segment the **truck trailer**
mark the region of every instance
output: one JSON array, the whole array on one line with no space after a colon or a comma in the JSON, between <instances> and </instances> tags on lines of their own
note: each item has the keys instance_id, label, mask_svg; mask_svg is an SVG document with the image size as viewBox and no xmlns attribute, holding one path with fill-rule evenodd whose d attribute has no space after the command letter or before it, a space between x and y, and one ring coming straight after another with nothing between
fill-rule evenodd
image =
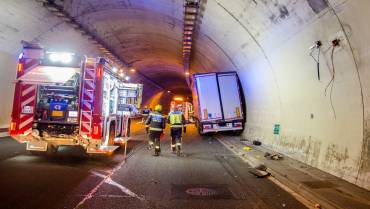
<instances>
[{"instance_id":1,"label":"truck trailer","mask_svg":"<svg viewBox=\"0 0 370 209\"><path fill-rule=\"evenodd\" d=\"M215 73L194 74L192 79L193 93L194 117L199 134L214 133L224 131L232 131L238 135L243 132L246 119L246 114L244 109L245 103L244 95L242 91L240 81L236 72L213 72Z\"/></svg>"},{"instance_id":2,"label":"truck trailer","mask_svg":"<svg viewBox=\"0 0 370 209\"><path fill-rule=\"evenodd\" d=\"M49 52L37 46L28 47L24 48L19 60L16 76L13 106L9 130L10 136L19 142L27 144L26 148L34 153L47 152L55 153L59 146L82 146L87 153L112 153L121 144L128 141L130 118L134 108L138 109L141 103L142 84L125 83L118 73L113 64L108 59L100 57L90 58L84 56L80 57L70 53L63 53Z\"/></svg>"}]
</instances>

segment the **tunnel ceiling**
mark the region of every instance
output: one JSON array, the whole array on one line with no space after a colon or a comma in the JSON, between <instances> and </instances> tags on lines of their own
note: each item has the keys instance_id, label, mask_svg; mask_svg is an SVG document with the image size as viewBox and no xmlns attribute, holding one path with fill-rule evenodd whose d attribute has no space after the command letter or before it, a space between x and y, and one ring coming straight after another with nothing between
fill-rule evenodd
<instances>
[{"instance_id":1,"label":"tunnel ceiling","mask_svg":"<svg viewBox=\"0 0 370 209\"><path fill-rule=\"evenodd\" d=\"M89 32L99 39L124 62L138 70L137 74L132 76L134 81L149 83L152 87L164 90L170 90L175 93L190 94L189 88L185 80L182 55L182 46L184 15L184 1L180 0L69 0L55 0L54 2ZM201 1L200 11L196 25L190 69L191 73L200 72L240 70L256 56L275 46L277 40L284 41L310 21L316 12L320 12L326 5L322 5L323 0L305 0L297 1L285 0L278 3L271 3L264 1L218 1ZM4 48L19 49L19 45L14 45L21 40L41 41L44 45L53 47L57 43L62 43L64 49L72 48L82 53L93 55L98 55L99 51L91 44L81 34L41 5L46 0L35 0L23 1L2 1L2 29L1 43ZM18 18L14 18L15 14L20 14Z\"/></svg>"},{"instance_id":2,"label":"tunnel ceiling","mask_svg":"<svg viewBox=\"0 0 370 209\"><path fill-rule=\"evenodd\" d=\"M87 31L100 40L125 63L137 69L138 74L131 74L133 81L148 83L151 87L183 94L191 94L185 79L183 66L182 49L184 14L184 0L111 0L107 1L95 0L55 0L54 2L58 5ZM302 5L307 6L307 1L296 3L286 0L280 4L274 4L262 1L238 1L229 2L225 1L201 1L200 11L198 15L191 58L190 73L201 72L239 70L246 62L239 63L240 58L247 61L252 60L254 56L258 55L263 47L258 41L262 39L268 40L277 34L282 33L285 26L300 28L298 25L308 21L314 12L305 11L305 16L299 17L297 22L288 11ZM39 41L48 46L60 42L64 44L64 48L71 47L82 53L96 55L100 52L82 36L69 25L42 6L43 0L17 1L4 3L3 20L9 19L16 14L25 14L30 7L33 18L23 22L19 19L15 19L13 24L4 21L5 28L9 30L6 35L11 37L10 33L17 33L18 39ZM42 21L45 25L27 30L21 27L29 27L38 21ZM237 55L235 49L240 49ZM285 19L285 23L280 23ZM271 31L275 33L265 33ZM20 35L22 31L25 35Z\"/></svg>"},{"instance_id":3,"label":"tunnel ceiling","mask_svg":"<svg viewBox=\"0 0 370 209\"><path fill-rule=\"evenodd\" d=\"M158 0L126 1L117 0L107 1L91 0L85 1L67 0L60 3L66 11L85 28L100 39L126 63L135 68L143 75L150 80L155 82L155 84L175 93L186 94L190 93L189 89L185 80L182 59L182 41L183 19L183 1L177 1Z\"/></svg>"}]
</instances>

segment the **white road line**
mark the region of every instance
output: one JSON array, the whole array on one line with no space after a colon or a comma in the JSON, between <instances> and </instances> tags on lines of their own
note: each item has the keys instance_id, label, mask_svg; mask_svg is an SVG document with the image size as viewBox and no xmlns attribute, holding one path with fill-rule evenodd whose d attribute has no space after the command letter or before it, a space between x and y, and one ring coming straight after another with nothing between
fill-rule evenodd
<instances>
[{"instance_id":1,"label":"white road line","mask_svg":"<svg viewBox=\"0 0 370 209\"><path fill-rule=\"evenodd\" d=\"M141 197L136 194L127 188L120 184L114 181L109 177L110 178L106 178L107 176L94 171L91 172L91 173L104 179L105 179L105 183L112 185L118 188L124 193L130 196L131 197L137 198L141 200L143 200L145 199Z\"/></svg>"},{"instance_id":2,"label":"white road line","mask_svg":"<svg viewBox=\"0 0 370 209\"><path fill-rule=\"evenodd\" d=\"M100 177L104 178L84 197L73 209L77 209L81 206L88 200L92 198L93 196L104 183L110 182L111 177L113 176L115 172L122 168L123 165L125 164L126 160L129 156L127 156L122 162L111 170L107 171L107 175L105 175L97 173ZM144 200L143 198L138 196L138 197L140 200ZM142 147L140 146L138 149L139 149Z\"/></svg>"},{"instance_id":3,"label":"white road line","mask_svg":"<svg viewBox=\"0 0 370 209\"><path fill-rule=\"evenodd\" d=\"M313 207L315 203L307 199L298 193L288 187L272 176L269 176L267 179L271 181L284 190L290 194L298 201L308 208L312 208ZM254 167L258 165L256 160L252 160L247 158L242 157L239 152L238 152L234 149L230 148L230 146L236 147L234 145L225 143L223 140L217 137L212 137L216 139L229 150L235 154L241 159L245 162L249 164Z\"/></svg>"}]
</instances>

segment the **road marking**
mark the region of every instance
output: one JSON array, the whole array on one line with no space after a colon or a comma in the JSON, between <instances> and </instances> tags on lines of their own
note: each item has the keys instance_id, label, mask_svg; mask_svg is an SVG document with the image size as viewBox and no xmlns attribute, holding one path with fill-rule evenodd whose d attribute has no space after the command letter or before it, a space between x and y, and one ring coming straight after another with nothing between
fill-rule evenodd
<instances>
[{"instance_id":1,"label":"road marking","mask_svg":"<svg viewBox=\"0 0 370 209\"><path fill-rule=\"evenodd\" d=\"M91 173L104 179L105 179L105 183L112 185L118 188L124 193L132 197L136 198L140 200L144 200L145 199L141 197L136 194L127 188L111 179L109 176L107 179L107 176L94 171L91 172Z\"/></svg>"},{"instance_id":2,"label":"road marking","mask_svg":"<svg viewBox=\"0 0 370 209\"><path fill-rule=\"evenodd\" d=\"M270 176L266 178L271 181L284 190L290 194L298 201L308 208L312 208L315 203L307 199L298 193L291 189L287 186L272 176ZM230 147L235 147L234 145L230 144L228 144L221 139L217 137L212 137L216 139L220 142L220 143L233 153L236 155L245 162L249 164L253 167L257 166L258 164L258 160L253 159L253 160L250 158L246 158L242 157L238 151Z\"/></svg>"},{"instance_id":3,"label":"road marking","mask_svg":"<svg viewBox=\"0 0 370 209\"><path fill-rule=\"evenodd\" d=\"M132 150L130 155L129 155L119 164L111 170L106 170L107 175L105 175L99 174L105 177L104 178L82 199L73 209L77 209L81 206L88 200L92 198L93 196L104 183L109 182L110 182L109 179L113 176L115 172L122 168L122 167L126 162L127 159L132 156L132 152L133 154L135 150ZM145 146L144 142L141 146L139 144L138 147L136 150L139 150Z\"/></svg>"}]
</instances>

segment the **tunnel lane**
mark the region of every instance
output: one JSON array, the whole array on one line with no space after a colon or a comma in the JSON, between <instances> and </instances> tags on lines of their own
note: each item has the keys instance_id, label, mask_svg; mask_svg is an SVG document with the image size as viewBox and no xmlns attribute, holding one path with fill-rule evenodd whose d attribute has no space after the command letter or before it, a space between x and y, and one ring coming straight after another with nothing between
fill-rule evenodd
<instances>
[{"instance_id":1,"label":"tunnel lane","mask_svg":"<svg viewBox=\"0 0 370 209\"><path fill-rule=\"evenodd\" d=\"M98 157L90 158L83 156L75 149L61 149L55 157L49 157L33 156L24 151L3 159L0 163L0 184L2 188L0 192L0 208L114 208L235 208L306 208L292 196L267 179L260 179L249 173L250 167L216 140L210 137L200 137L196 132L195 128L191 128L186 135L184 142L184 156L180 158L169 152L168 135L162 145L163 151L161 157L153 157L141 142L131 142L130 149L130 158L123 164L123 151L119 150L113 157ZM136 133L136 139L144 140L145 135L141 133Z\"/></svg>"}]
</instances>

